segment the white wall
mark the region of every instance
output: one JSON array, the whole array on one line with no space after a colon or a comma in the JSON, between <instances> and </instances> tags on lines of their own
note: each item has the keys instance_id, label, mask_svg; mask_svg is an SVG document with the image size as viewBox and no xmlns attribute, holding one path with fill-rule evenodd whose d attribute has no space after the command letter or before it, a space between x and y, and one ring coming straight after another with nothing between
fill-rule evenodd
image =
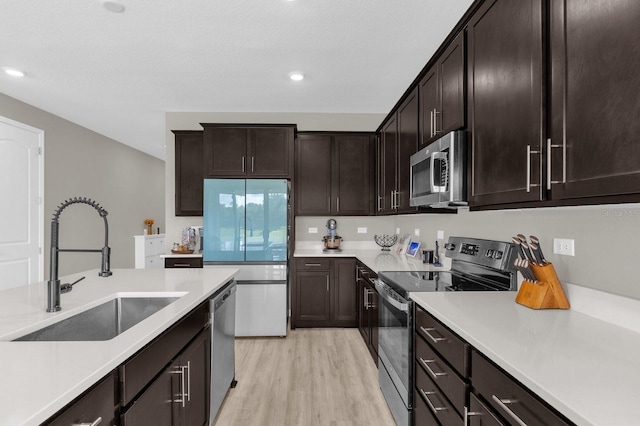
<instances>
[{"instance_id":1,"label":"white wall","mask_svg":"<svg viewBox=\"0 0 640 426\"><path fill-rule=\"evenodd\" d=\"M339 233L350 240L372 240L375 233L394 233L398 227L401 234L411 233L413 239L421 241L423 247L433 248L438 229L444 231L444 242L450 236L463 236L510 241L515 234L535 235L541 239L543 251L548 261L553 262L561 281L575 284L640 300L640 280L638 273L640 251L637 240L640 235L640 204L619 204L613 205L471 212L467 209L462 209L455 215L444 215L428 214L392 216L379 218L371 217L343 218L335 217L338 221ZM308 234L308 227L318 227L319 232L323 231L326 218L300 217L296 219L296 240L318 241L318 234ZM552 255L552 238L569 238L575 240L575 257ZM357 226L369 226L368 234L356 234ZM414 237L414 229L419 229L420 237Z\"/></svg>"},{"instance_id":2,"label":"white wall","mask_svg":"<svg viewBox=\"0 0 640 426\"><path fill-rule=\"evenodd\" d=\"M45 279L49 279L49 268L50 226L52 214L63 200L75 196L83 196L96 200L108 211L109 233L109 245L112 249L111 268L129 268L134 266L134 243L133 234L142 234L144 218L154 218L164 232L164 162L64 119L0 93L0 115L37 128L44 130L44 181ZM104 244L104 225L102 219L92 207L80 204L66 208L60 217L60 248L101 248ZM60 253L59 271L62 275L100 267L100 253Z\"/></svg>"}]
</instances>

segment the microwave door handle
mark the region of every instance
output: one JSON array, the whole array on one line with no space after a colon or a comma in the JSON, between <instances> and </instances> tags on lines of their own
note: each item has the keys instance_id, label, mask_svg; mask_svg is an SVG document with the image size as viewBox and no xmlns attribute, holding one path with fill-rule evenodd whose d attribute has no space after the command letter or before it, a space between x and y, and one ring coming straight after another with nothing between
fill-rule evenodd
<instances>
[{"instance_id":1,"label":"microwave door handle","mask_svg":"<svg viewBox=\"0 0 640 426\"><path fill-rule=\"evenodd\" d=\"M439 153L440 152L434 152L431 154L430 161L430 194L434 194L440 191L436 189L435 182L435 175L436 171L435 168L436 162L435 160ZM440 173L440 169L436 172Z\"/></svg>"}]
</instances>

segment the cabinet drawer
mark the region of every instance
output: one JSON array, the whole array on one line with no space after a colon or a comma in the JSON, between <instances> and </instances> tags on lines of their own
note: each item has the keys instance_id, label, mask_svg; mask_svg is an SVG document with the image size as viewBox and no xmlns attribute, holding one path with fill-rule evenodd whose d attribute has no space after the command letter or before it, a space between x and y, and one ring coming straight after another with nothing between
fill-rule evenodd
<instances>
[{"instance_id":1,"label":"cabinet drawer","mask_svg":"<svg viewBox=\"0 0 640 426\"><path fill-rule=\"evenodd\" d=\"M65 426L77 424L90 424L94 422L99 418L103 418L100 424L105 425L114 425L116 400L115 395L115 382L114 375L112 372L98 384L74 401L51 421L44 422L49 426Z\"/></svg>"},{"instance_id":2,"label":"cabinet drawer","mask_svg":"<svg viewBox=\"0 0 640 426\"><path fill-rule=\"evenodd\" d=\"M165 268L203 268L203 261L202 257L172 258L168 257L164 259L164 264Z\"/></svg>"},{"instance_id":3,"label":"cabinet drawer","mask_svg":"<svg viewBox=\"0 0 640 426\"><path fill-rule=\"evenodd\" d=\"M124 406L130 403L133 399L161 370L165 368L178 353L208 323L209 301L205 301L163 334L127 361L120 366L120 402Z\"/></svg>"},{"instance_id":4,"label":"cabinet drawer","mask_svg":"<svg viewBox=\"0 0 640 426\"><path fill-rule=\"evenodd\" d=\"M307 258L305 259L296 259L296 270L327 270L331 269L331 264L332 258Z\"/></svg>"},{"instance_id":5,"label":"cabinet drawer","mask_svg":"<svg viewBox=\"0 0 640 426\"><path fill-rule=\"evenodd\" d=\"M458 336L442 324L421 308L416 308L416 331L463 377L469 377L469 356L470 346Z\"/></svg>"},{"instance_id":6,"label":"cabinet drawer","mask_svg":"<svg viewBox=\"0 0 640 426\"><path fill-rule=\"evenodd\" d=\"M470 426L504 426L504 424L494 416L490 409L483 404L474 394L470 394L470 409L468 413L469 418L467 424Z\"/></svg>"},{"instance_id":7,"label":"cabinet drawer","mask_svg":"<svg viewBox=\"0 0 640 426\"><path fill-rule=\"evenodd\" d=\"M160 254L164 253L164 238L162 237L153 238L149 238L145 240L145 252L147 256L152 255Z\"/></svg>"},{"instance_id":8,"label":"cabinet drawer","mask_svg":"<svg viewBox=\"0 0 640 426\"><path fill-rule=\"evenodd\" d=\"M162 259L157 256L149 256L145 257L145 269L162 268Z\"/></svg>"},{"instance_id":9,"label":"cabinet drawer","mask_svg":"<svg viewBox=\"0 0 640 426\"><path fill-rule=\"evenodd\" d=\"M545 403L501 369L496 366L474 350L471 355L472 369L472 385L478 395L485 401L510 424L516 425L520 424L517 419L526 424L533 425L537 424L549 426L573 424L564 419Z\"/></svg>"},{"instance_id":10,"label":"cabinet drawer","mask_svg":"<svg viewBox=\"0 0 640 426\"><path fill-rule=\"evenodd\" d=\"M430 409L425 402L422 397L415 393L414 412L414 418L412 424L416 426L440 426L438 421Z\"/></svg>"},{"instance_id":11,"label":"cabinet drawer","mask_svg":"<svg viewBox=\"0 0 640 426\"><path fill-rule=\"evenodd\" d=\"M467 385L457 374L420 336L416 336L415 340L416 344L416 364L420 366L429 375L432 380L442 391L460 415L464 415L464 409L468 387Z\"/></svg>"},{"instance_id":12,"label":"cabinet drawer","mask_svg":"<svg viewBox=\"0 0 640 426\"><path fill-rule=\"evenodd\" d=\"M463 426L464 422L462 417L457 412L441 391L430 378L420 365L416 362L415 370L416 374L416 394L415 399L421 398L427 405L430 412L437 418L441 425L446 426Z\"/></svg>"}]
</instances>

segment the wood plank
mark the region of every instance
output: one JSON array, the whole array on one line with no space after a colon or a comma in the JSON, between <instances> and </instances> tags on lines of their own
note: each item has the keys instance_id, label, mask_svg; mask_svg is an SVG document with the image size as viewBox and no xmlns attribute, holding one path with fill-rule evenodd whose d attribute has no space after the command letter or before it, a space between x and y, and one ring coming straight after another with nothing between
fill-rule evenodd
<instances>
[{"instance_id":1,"label":"wood plank","mask_svg":"<svg viewBox=\"0 0 640 426\"><path fill-rule=\"evenodd\" d=\"M357 329L351 328L313 328L290 330L286 338L236 338L236 373L237 387L229 391L214 424L218 426L237 425L327 425L335 426L366 425L395 425L378 384L377 370Z\"/></svg>"}]
</instances>

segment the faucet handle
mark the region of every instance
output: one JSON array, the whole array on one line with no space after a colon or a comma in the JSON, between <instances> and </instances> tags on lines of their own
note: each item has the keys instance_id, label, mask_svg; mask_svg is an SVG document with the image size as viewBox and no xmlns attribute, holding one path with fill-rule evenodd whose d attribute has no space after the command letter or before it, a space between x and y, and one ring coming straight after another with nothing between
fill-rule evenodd
<instances>
[{"instance_id":1,"label":"faucet handle","mask_svg":"<svg viewBox=\"0 0 640 426\"><path fill-rule=\"evenodd\" d=\"M85 276L82 277L72 283L68 284L70 283L61 284L60 286L60 290L62 294L70 292L73 288L73 286L84 279L85 279Z\"/></svg>"}]
</instances>

